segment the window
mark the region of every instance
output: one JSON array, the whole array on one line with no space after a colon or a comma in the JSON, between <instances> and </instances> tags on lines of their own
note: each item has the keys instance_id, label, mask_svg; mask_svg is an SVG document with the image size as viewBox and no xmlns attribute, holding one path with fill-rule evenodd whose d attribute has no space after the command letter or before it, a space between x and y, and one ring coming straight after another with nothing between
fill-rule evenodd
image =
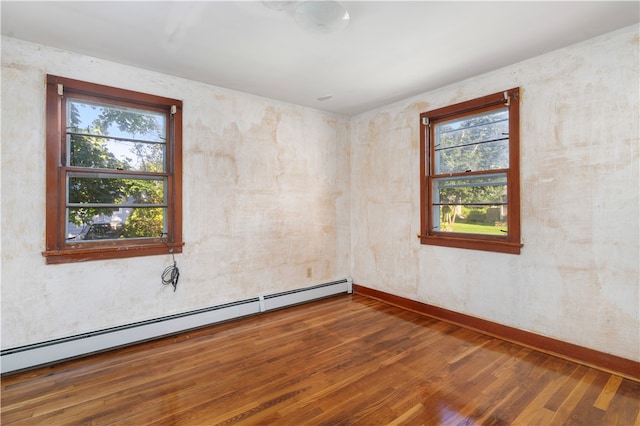
<instances>
[{"instance_id":1,"label":"window","mask_svg":"<svg viewBox=\"0 0 640 426\"><path fill-rule=\"evenodd\" d=\"M509 90L421 114L421 243L426 244L518 254L522 245L520 241L519 180L519 87Z\"/></svg>"},{"instance_id":2,"label":"window","mask_svg":"<svg viewBox=\"0 0 640 426\"><path fill-rule=\"evenodd\" d=\"M140 256L182 252L182 105L181 101L54 76L48 74L46 93L46 250L43 254L48 264Z\"/></svg>"}]
</instances>

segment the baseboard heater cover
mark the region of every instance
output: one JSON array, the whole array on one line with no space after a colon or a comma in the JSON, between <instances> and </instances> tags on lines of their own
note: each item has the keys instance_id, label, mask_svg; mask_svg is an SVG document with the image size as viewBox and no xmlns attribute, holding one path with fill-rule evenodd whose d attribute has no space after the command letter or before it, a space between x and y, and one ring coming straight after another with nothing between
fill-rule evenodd
<instances>
[{"instance_id":1,"label":"baseboard heater cover","mask_svg":"<svg viewBox=\"0 0 640 426\"><path fill-rule=\"evenodd\" d=\"M21 346L0 351L0 369L2 374L31 368L91 354L187 331L198 328L267 311L286 307L339 294L352 292L352 282L350 278L269 295L261 296L158 318L47 341Z\"/></svg>"},{"instance_id":2,"label":"baseboard heater cover","mask_svg":"<svg viewBox=\"0 0 640 426\"><path fill-rule=\"evenodd\" d=\"M271 310L302 303L312 300L326 297L345 292L352 293L352 283L350 278L342 280L326 283L310 287L282 292L264 296L264 306L263 310Z\"/></svg>"}]
</instances>

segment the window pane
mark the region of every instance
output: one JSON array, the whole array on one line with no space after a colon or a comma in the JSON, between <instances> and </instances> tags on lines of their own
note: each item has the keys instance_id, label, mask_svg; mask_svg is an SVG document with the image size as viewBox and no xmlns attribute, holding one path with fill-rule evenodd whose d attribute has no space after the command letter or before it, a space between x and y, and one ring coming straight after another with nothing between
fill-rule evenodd
<instances>
[{"instance_id":1,"label":"window pane","mask_svg":"<svg viewBox=\"0 0 640 426\"><path fill-rule=\"evenodd\" d=\"M85 101L70 99L67 103L67 132L74 133L109 136L136 141L158 142L162 143L166 142L166 118L164 114L149 111L102 104L92 103Z\"/></svg>"},{"instance_id":2,"label":"window pane","mask_svg":"<svg viewBox=\"0 0 640 426\"><path fill-rule=\"evenodd\" d=\"M480 171L502 169L509 169L509 154L508 150L509 144L509 140L500 140L479 144L462 146L436 151L435 166L435 174L441 174L456 173L470 171Z\"/></svg>"},{"instance_id":3,"label":"window pane","mask_svg":"<svg viewBox=\"0 0 640 426\"><path fill-rule=\"evenodd\" d=\"M434 218L439 218L434 230L438 231L506 235L507 227L507 188L506 173L468 177L433 179L433 210Z\"/></svg>"},{"instance_id":4,"label":"window pane","mask_svg":"<svg viewBox=\"0 0 640 426\"><path fill-rule=\"evenodd\" d=\"M114 240L132 238L146 238L159 237L166 233L166 208L147 208L141 207L133 208L122 207L118 209L100 208L67 208L67 227L66 232L67 240L72 241Z\"/></svg>"},{"instance_id":5,"label":"window pane","mask_svg":"<svg viewBox=\"0 0 640 426\"><path fill-rule=\"evenodd\" d=\"M165 145L152 143L122 141L101 137L86 136L71 134L68 138L69 166L124 170L130 170L160 173L165 171Z\"/></svg>"},{"instance_id":6,"label":"window pane","mask_svg":"<svg viewBox=\"0 0 640 426\"><path fill-rule=\"evenodd\" d=\"M470 177L442 178L433 179L433 204L497 204L506 202L506 193L507 187L506 174L500 172L499 174L483 175Z\"/></svg>"},{"instance_id":7,"label":"window pane","mask_svg":"<svg viewBox=\"0 0 640 426\"><path fill-rule=\"evenodd\" d=\"M131 206L138 205L166 205L165 178L150 179L111 177L86 177L70 174L68 181L68 204L89 204L93 207L100 207L119 205Z\"/></svg>"},{"instance_id":8,"label":"window pane","mask_svg":"<svg viewBox=\"0 0 640 426\"><path fill-rule=\"evenodd\" d=\"M465 204L456 206L441 206L439 213L439 228L437 224L434 231L493 235L508 236L508 227L506 211L506 206L502 205L488 206L481 207Z\"/></svg>"},{"instance_id":9,"label":"window pane","mask_svg":"<svg viewBox=\"0 0 640 426\"><path fill-rule=\"evenodd\" d=\"M509 169L509 136L508 109L499 110L449 121L437 123L435 129L435 143L434 173L439 174L501 169Z\"/></svg>"}]
</instances>

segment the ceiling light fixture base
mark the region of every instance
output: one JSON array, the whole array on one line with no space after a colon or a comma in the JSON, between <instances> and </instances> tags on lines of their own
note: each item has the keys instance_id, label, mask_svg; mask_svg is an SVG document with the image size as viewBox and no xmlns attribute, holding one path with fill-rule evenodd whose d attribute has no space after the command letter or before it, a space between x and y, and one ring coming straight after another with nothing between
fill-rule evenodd
<instances>
[{"instance_id":1,"label":"ceiling light fixture base","mask_svg":"<svg viewBox=\"0 0 640 426\"><path fill-rule=\"evenodd\" d=\"M339 2L331 0L325 0L321 1L315 0L308 0L300 3L294 10L294 17L299 26L304 29L311 32L327 34L339 32L346 28L350 21L350 16L348 10Z\"/></svg>"}]
</instances>

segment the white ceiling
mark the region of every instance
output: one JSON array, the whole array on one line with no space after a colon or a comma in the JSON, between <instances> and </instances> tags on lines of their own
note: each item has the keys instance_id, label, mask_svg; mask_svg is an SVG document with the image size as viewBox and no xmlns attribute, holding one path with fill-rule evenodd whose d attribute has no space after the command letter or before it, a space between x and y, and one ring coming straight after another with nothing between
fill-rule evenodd
<instances>
[{"instance_id":1,"label":"white ceiling","mask_svg":"<svg viewBox=\"0 0 640 426\"><path fill-rule=\"evenodd\" d=\"M311 33L298 27L291 11L277 11L260 1L173 1L104 1L41 1L1 1L1 32L5 35L270 98L351 116L605 33L640 22L640 2L586 1L481 2L437 1L344 1L352 19L346 29L336 34ZM334 95L331 99L319 101L324 95Z\"/></svg>"}]
</instances>

